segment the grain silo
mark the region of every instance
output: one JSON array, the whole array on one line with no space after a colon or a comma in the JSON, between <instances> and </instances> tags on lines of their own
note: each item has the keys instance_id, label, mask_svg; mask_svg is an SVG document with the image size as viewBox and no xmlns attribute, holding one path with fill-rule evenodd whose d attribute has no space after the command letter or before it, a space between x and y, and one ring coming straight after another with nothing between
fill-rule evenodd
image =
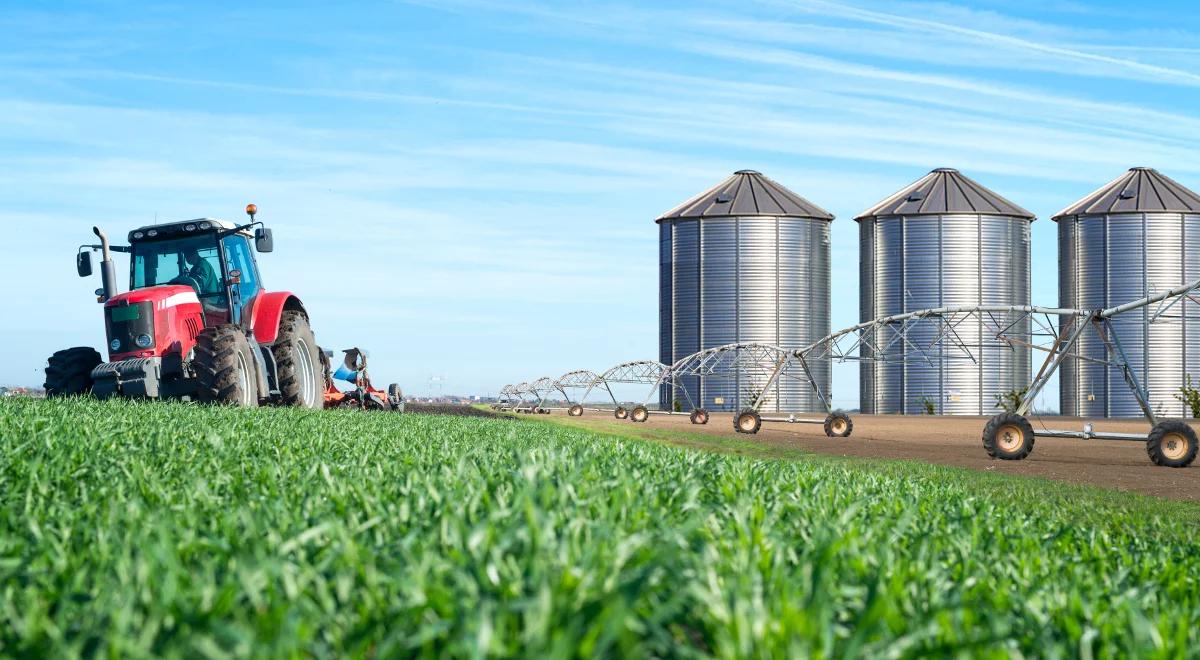
<instances>
[{"instance_id":1,"label":"grain silo","mask_svg":"<svg viewBox=\"0 0 1200 660\"><path fill-rule=\"evenodd\" d=\"M1085 309L1106 308L1152 295L1200 278L1200 196L1151 168L1135 168L1058 213L1060 306ZM1112 317L1113 326L1128 360L1143 387L1148 391L1151 407L1160 415L1185 417L1187 408L1173 397L1190 373L1194 383L1200 380L1200 322L1193 305L1184 304L1151 325L1146 321L1157 310L1153 305ZM1142 417L1141 410L1118 369L1085 360L1067 359L1060 368L1060 406L1063 415L1094 417ZM1080 356L1104 359L1106 351L1098 334L1090 332L1081 335L1077 351Z\"/></svg>"},{"instance_id":2,"label":"grain silo","mask_svg":"<svg viewBox=\"0 0 1200 660\"><path fill-rule=\"evenodd\" d=\"M733 343L758 342L794 349L818 340L830 332L830 223L834 216L756 171L742 170L656 219L660 227L660 360L668 365L702 349ZM749 406L768 374L744 376L735 380L687 378L683 383L695 404L713 410L737 410ZM762 410L807 412L824 410L808 385L785 379L768 392ZM826 362L813 365L814 376L825 392L829 391L829 366ZM661 403L669 408L672 395L664 390Z\"/></svg>"},{"instance_id":3,"label":"grain silo","mask_svg":"<svg viewBox=\"0 0 1200 660\"><path fill-rule=\"evenodd\" d=\"M860 317L862 321L929 308L982 305L1029 305L1030 290L1030 224L1035 216L953 169L940 167L857 217L860 227ZM882 353L862 362L860 373L861 411L871 414L935 412L939 414L994 415L997 395L1027 386L1030 375L1029 349L1003 347L987 336L981 323L973 317L952 329L966 343L975 344L971 360L945 353L927 362L899 362L898 355L904 345L891 343L884 351L897 354L889 364ZM913 327L909 338L916 345L932 345L943 329L936 320Z\"/></svg>"}]
</instances>

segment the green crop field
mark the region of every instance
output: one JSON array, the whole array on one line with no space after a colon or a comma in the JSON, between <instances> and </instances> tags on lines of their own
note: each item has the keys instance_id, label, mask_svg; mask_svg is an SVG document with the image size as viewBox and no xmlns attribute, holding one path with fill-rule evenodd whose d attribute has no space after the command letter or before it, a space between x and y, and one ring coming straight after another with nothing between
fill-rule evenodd
<instances>
[{"instance_id":1,"label":"green crop field","mask_svg":"<svg viewBox=\"0 0 1200 660\"><path fill-rule=\"evenodd\" d=\"M0 407L0 655L50 657L75 655L138 656L318 655L395 656L828 656L1027 655L1068 657L1183 656L1200 654L1200 559L1195 506L1062 485L909 464L859 464L828 460L761 460L606 436L538 421L268 409L247 411L184 405L8 399Z\"/></svg>"}]
</instances>

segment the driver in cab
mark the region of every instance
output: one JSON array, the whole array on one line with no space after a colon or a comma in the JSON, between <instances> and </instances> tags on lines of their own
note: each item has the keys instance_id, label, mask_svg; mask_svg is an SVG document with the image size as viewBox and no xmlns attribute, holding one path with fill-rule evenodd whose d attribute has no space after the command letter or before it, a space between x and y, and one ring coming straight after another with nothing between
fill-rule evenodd
<instances>
[{"instance_id":1,"label":"driver in cab","mask_svg":"<svg viewBox=\"0 0 1200 660\"><path fill-rule=\"evenodd\" d=\"M189 267L185 274L194 281L198 287L198 295L217 293L220 289L220 281L211 264L200 256L196 248L188 248L183 253L184 259Z\"/></svg>"}]
</instances>

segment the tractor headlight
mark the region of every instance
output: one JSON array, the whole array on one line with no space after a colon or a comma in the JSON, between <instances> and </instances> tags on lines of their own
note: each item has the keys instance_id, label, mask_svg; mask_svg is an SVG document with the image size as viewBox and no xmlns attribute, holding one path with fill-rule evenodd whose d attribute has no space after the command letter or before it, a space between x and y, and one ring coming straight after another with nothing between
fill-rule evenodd
<instances>
[{"instance_id":1,"label":"tractor headlight","mask_svg":"<svg viewBox=\"0 0 1200 660\"><path fill-rule=\"evenodd\" d=\"M132 237L136 240L140 240L144 237L144 233L140 231L138 231L133 233Z\"/></svg>"},{"instance_id":2,"label":"tractor headlight","mask_svg":"<svg viewBox=\"0 0 1200 660\"><path fill-rule=\"evenodd\" d=\"M151 237L155 237L160 233L156 230L152 229L147 231L147 236Z\"/></svg>"},{"instance_id":3,"label":"tractor headlight","mask_svg":"<svg viewBox=\"0 0 1200 660\"><path fill-rule=\"evenodd\" d=\"M201 222L198 227L202 230L206 230L211 228L211 223L207 222Z\"/></svg>"},{"instance_id":4,"label":"tractor headlight","mask_svg":"<svg viewBox=\"0 0 1200 660\"><path fill-rule=\"evenodd\" d=\"M196 225L194 224L189 224L184 227L185 231L190 232L195 231L196 229Z\"/></svg>"},{"instance_id":5,"label":"tractor headlight","mask_svg":"<svg viewBox=\"0 0 1200 660\"><path fill-rule=\"evenodd\" d=\"M151 336L147 334L143 333L138 335L135 340L136 345L141 348L149 348L153 344L153 340Z\"/></svg>"},{"instance_id":6,"label":"tractor headlight","mask_svg":"<svg viewBox=\"0 0 1200 660\"><path fill-rule=\"evenodd\" d=\"M121 346L121 343L119 339L113 339L109 344L111 351L115 352L119 350Z\"/></svg>"}]
</instances>

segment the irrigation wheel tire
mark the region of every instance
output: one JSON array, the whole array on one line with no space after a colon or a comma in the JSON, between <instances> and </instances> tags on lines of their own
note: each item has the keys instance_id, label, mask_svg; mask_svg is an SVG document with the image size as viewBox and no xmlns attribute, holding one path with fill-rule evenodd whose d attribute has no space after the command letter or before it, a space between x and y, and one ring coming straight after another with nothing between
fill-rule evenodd
<instances>
[{"instance_id":1,"label":"irrigation wheel tire","mask_svg":"<svg viewBox=\"0 0 1200 660\"><path fill-rule=\"evenodd\" d=\"M307 317L299 311L287 310L281 316L278 336L271 349L276 362L280 394L279 401L282 405L314 409L321 408L323 404L324 367L320 356L324 354L317 345Z\"/></svg>"},{"instance_id":2,"label":"irrigation wheel tire","mask_svg":"<svg viewBox=\"0 0 1200 660\"><path fill-rule=\"evenodd\" d=\"M614 417L617 419L626 419L628 416L628 412L626 408L622 406L617 406L614 410Z\"/></svg>"},{"instance_id":3,"label":"irrigation wheel tire","mask_svg":"<svg viewBox=\"0 0 1200 660\"><path fill-rule=\"evenodd\" d=\"M699 408L692 411L689 417L692 424L701 425L707 424L709 420L709 414L707 410L703 408Z\"/></svg>"},{"instance_id":4,"label":"irrigation wheel tire","mask_svg":"<svg viewBox=\"0 0 1200 660\"><path fill-rule=\"evenodd\" d=\"M1008 412L996 415L989 420L983 432L983 445L990 457L1005 460L1024 460L1033 450L1035 437L1032 426L1026 418L1016 413Z\"/></svg>"},{"instance_id":5,"label":"irrigation wheel tire","mask_svg":"<svg viewBox=\"0 0 1200 660\"><path fill-rule=\"evenodd\" d=\"M644 405L639 405L634 407L630 413L630 420L636 423L643 423L647 421L649 416L649 411Z\"/></svg>"},{"instance_id":6,"label":"irrigation wheel tire","mask_svg":"<svg viewBox=\"0 0 1200 660\"><path fill-rule=\"evenodd\" d=\"M829 414L824 421L824 432L829 437L849 437L853 430L853 422L849 415L843 412L837 411Z\"/></svg>"},{"instance_id":7,"label":"irrigation wheel tire","mask_svg":"<svg viewBox=\"0 0 1200 660\"><path fill-rule=\"evenodd\" d=\"M250 346L242 329L236 325L225 324L204 329L198 336L192 365L197 377L197 398L200 402L253 407L258 406L259 398L254 357Z\"/></svg>"},{"instance_id":8,"label":"irrigation wheel tire","mask_svg":"<svg viewBox=\"0 0 1200 660\"><path fill-rule=\"evenodd\" d=\"M92 370L102 362L101 355L92 347L75 347L56 352L48 358L44 386L47 398L84 395L90 394L93 382L91 376Z\"/></svg>"},{"instance_id":9,"label":"irrigation wheel tire","mask_svg":"<svg viewBox=\"0 0 1200 660\"><path fill-rule=\"evenodd\" d=\"M1195 460L1198 448L1197 435L1194 429L1184 421L1171 419L1159 422L1151 431L1146 442L1146 447L1149 457L1156 465L1177 468L1187 467Z\"/></svg>"},{"instance_id":10,"label":"irrigation wheel tire","mask_svg":"<svg viewBox=\"0 0 1200 660\"><path fill-rule=\"evenodd\" d=\"M574 404L569 407L568 411L568 415L574 417L579 417L583 415L584 410L581 404Z\"/></svg>"},{"instance_id":11,"label":"irrigation wheel tire","mask_svg":"<svg viewBox=\"0 0 1200 660\"><path fill-rule=\"evenodd\" d=\"M735 417L734 422L734 427L737 432L748 434L755 434L760 430L762 423L761 415L757 411L751 410L744 410Z\"/></svg>"}]
</instances>

